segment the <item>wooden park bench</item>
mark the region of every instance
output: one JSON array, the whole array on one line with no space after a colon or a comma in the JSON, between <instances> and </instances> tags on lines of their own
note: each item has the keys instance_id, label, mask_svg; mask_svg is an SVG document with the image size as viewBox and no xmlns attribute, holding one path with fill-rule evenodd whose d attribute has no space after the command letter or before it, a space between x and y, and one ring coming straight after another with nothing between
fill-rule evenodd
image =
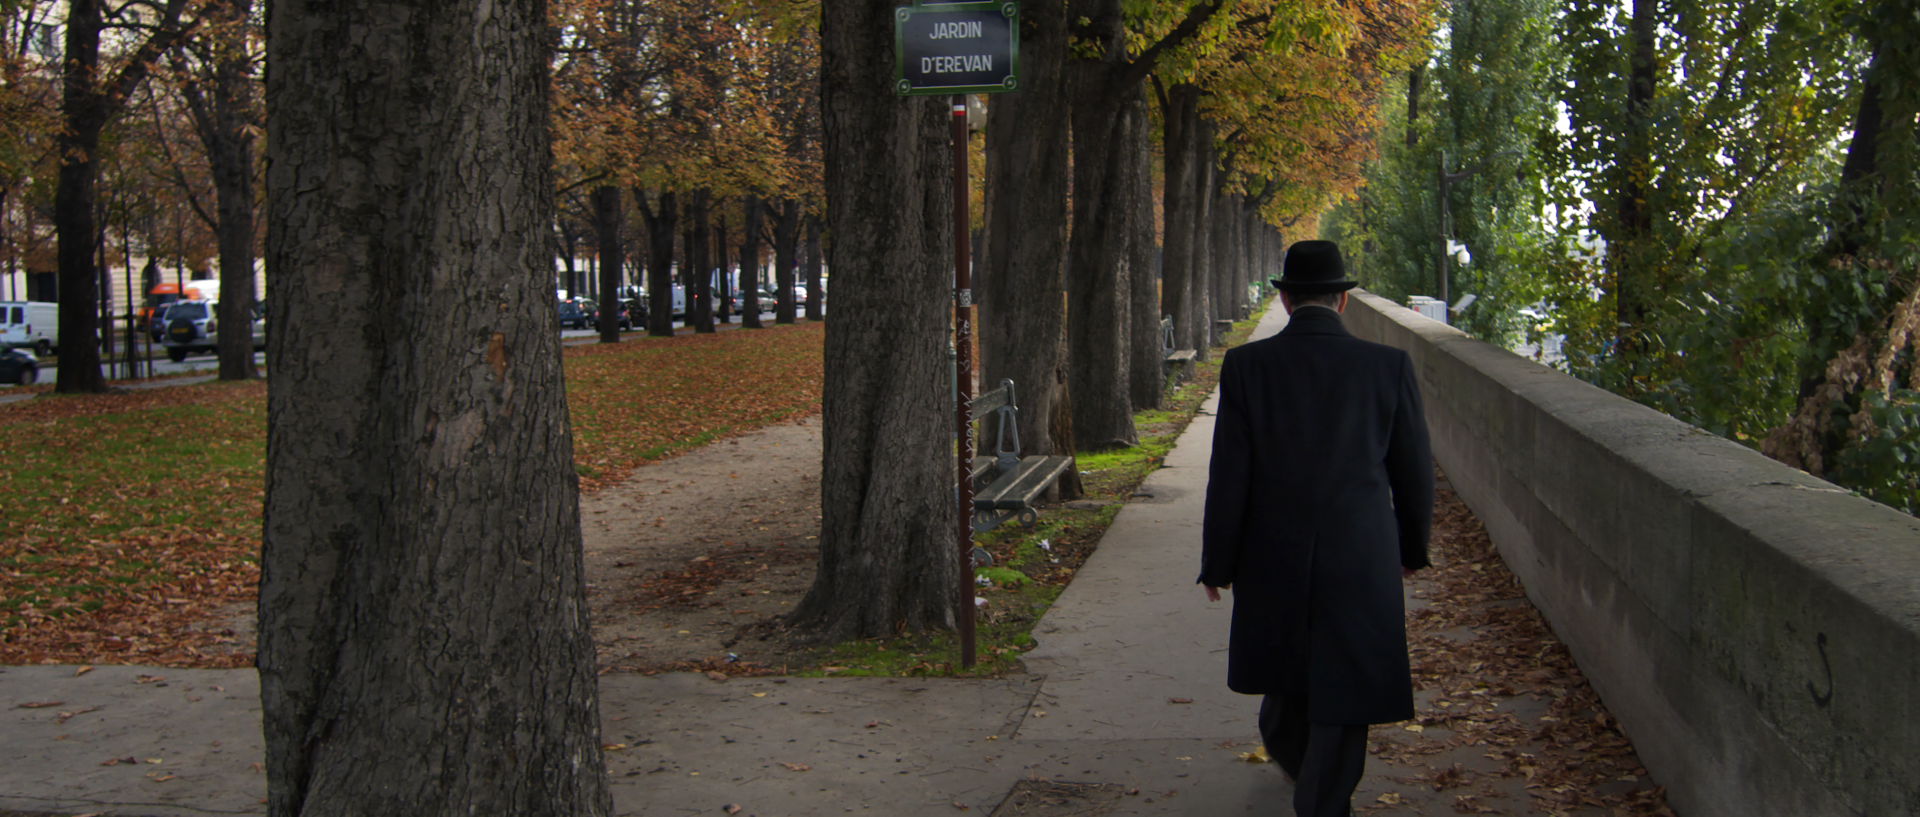
<instances>
[{"instance_id":1,"label":"wooden park bench","mask_svg":"<svg viewBox=\"0 0 1920 817\"><path fill-rule=\"evenodd\" d=\"M974 518L973 528L977 533L990 530L1015 517L1030 526L1037 520L1036 501L1055 483L1072 463L1071 456L1021 455L1014 384L1011 380L1002 380L1000 386L976 397L970 403L971 415L978 423L993 415L996 441L991 455L976 456L972 464Z\"/></svg>"},{"instance_id":2,"label":"wooden park bench","mask_svg":"<svg viewBox=\"0 0 1920 817\"><path fill-rule=\"evenodd\" d=\"M1191 377L1195 372L1195 362L1198 354L1195 349L1175 349L1173 317L1166 315L1161 322L1164 360L1167 376L1176 378L1183 381Z\"/></svg>"}]
</instances>

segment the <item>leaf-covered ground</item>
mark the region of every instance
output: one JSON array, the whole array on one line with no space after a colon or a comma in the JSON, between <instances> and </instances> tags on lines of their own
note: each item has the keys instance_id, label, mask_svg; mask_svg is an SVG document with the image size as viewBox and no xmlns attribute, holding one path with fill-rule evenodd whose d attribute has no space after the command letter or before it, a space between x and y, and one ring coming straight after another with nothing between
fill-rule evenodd
<instances>
[{"instance_id":1,"label":"leaf-covered ground","mask_svg":"<svg viewBox=\"0 0 1920 817\"><path fill-rule=\"evenodd\" d=\"M1369 752L1386 764L1382 772L1407 788L1408 794L1390 793L1360 811L1398 812L1398 804L1441 794L1457 814L1611 815L1615 817L1672 817L1663 789L1651 782L1632 745L1523 590L1494 547L1482 523L1450 489L1443 487L1438 496L1432 546L1435 567L1416 574L1407 626L1417 694L1416 719L1410 723L1375 728Z\"/></svg>"},{"instance_id":2,"label":"leaf-covered ground","mask_svg":"<svg viewBox=\"0 0 1920 817\"><path fill-rule=\"evenodd\" d=\"M237 634L213 624L216 609L251 602L257 585L266 433L265 383L211 383L87 396L50 395L0 407L0 530L0 663L150 663L181 666L238 666L251 662L251 653L234 649ZM584 491L598 490L636 466L721 437L817 410L820 398L822 325L804 324L763 331L739 331L568 347L565 356L576 459Z\"/></svg>"}]
</instances>

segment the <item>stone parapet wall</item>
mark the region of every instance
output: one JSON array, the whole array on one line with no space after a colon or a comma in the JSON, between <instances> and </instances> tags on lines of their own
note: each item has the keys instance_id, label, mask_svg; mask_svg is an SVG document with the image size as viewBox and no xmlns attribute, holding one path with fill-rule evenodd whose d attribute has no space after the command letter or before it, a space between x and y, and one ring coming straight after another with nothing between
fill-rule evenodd
<instances>
[{"instance_id":1,"label":"stone parapet wall","mask_svg":"<svg viewBox=\"0 0 1920 817\"><path fill-rule=\"evenodd\" d=\"M1346 321L1355 335L1409 350L1420 376L1436 456L1453 487L1487 526L1496 546L1634 742L1643 761L1683 817L1920 815L1920 521L1684 423L1485 343L1370 294L1357 291Z\"/></svg>"}]
</instances>

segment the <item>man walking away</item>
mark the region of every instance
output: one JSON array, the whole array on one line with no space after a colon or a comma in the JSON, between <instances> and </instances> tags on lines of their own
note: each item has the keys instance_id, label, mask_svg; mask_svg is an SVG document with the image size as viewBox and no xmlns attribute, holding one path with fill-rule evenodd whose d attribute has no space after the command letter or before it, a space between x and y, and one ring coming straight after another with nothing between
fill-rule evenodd
<instances>
[{"instance_id":1,"label":"man walking away","mask_svg":"<svg viewBox=\"0 0 1920 817\"><path fill-rule=\"evenodd\" d=\"M1268 751L1295 784L1294 807L1298 817L1345 817L1364 768L1368 725L1410 719L1414 713L1400 580L1426 565L1434 486L1427 430L1411 358L1401 350L1353 338L1341 323L1351 287L1339 249L1330 241L1301 241L1288 248L1278 286L1290 323L1274 337L1230 350L1224 358L1204 522L1201 583L1211 601L1225 588L1234 590L1227 685L1236 692L1263 695L1258 723Z\"/></svg>"}]
</instances>

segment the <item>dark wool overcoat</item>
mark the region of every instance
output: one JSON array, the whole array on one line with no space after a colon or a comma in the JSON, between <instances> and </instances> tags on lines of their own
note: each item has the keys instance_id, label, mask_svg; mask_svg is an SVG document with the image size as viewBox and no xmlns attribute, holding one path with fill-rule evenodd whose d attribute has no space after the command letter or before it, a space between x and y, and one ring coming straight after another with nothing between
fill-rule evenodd
<instances>
[{"instance_id":1,"label":"dark wool overcoat","mask_svg":"<svg viewBox=\"0 0 1920 817\"><path fill-rule=\"evenodd\" d=\"M1206 502L1201 584L1233 588L1228 684L1235 692L1305 697L1309 722L1328 724L1388 723L1413 717L1412 690L1404 621L1401 568L1425 568L1434 492L1428 435L1412 361L1404 351L1351 337L1333 309L1304 305L1277 336L1230 350L1224 358Z\"/></svg>"}]
</instances>

